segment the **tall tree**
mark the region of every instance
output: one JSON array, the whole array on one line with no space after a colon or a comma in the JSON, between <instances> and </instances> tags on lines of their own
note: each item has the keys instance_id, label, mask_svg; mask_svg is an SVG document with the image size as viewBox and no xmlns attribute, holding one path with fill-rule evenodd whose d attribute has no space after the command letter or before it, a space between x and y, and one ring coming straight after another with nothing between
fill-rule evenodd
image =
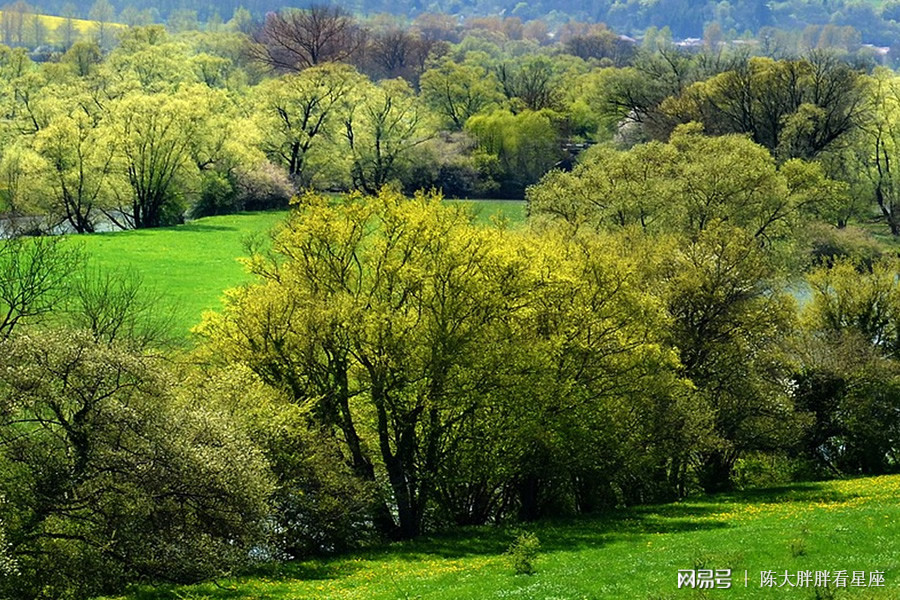
<instances>
[{"instance_id":1,"label":"tall tree","mask_svg":"<svg viewBox=\"0 0 900 600\"><path fill-rule=\"evenodd\" d=\"M35 138L35 149L45 159L47 167L45 174L49 182L51 192L46 199L45 207L48 212L65 220L76 233L91 233L95 230L99 209L109 207L111 194L109 180L114 168L115 145L108 129L83 111L77 111L70 115L58 114Z\"/></svg>"},{"instance_id":2,"label":"tall tree","mask_svg":"<svg viewBox=\"0 0 900 600\"><path fill-rule=\"evenodd\" d=\"M429 112L415 95L409 85L402 79L384 81L358 89L359 99L349 105L344 113L344 133L351 160L351 176L354 188L367 193L374 193L398 175L405 160L409 159L413 149L435 135Z\"/></svg>"},{"instance_id":3,"label":"tall tree","mask_svg":"<svg viewBox=\"0 0 900 600\"><path fill-rule=\"evenodd\" d=\"M900 150L900 82L892 73L885 70L878 70L869 81L869 118L862 125L862 135L859 140L860 148L855 157L860 163L858 172L854 172L854 179L865 181L884 220L888 225L893 236L900 236L900 169L897 164L898 154Z\"/></svg>"},{"instance_id":4,"label":"tall tree","mask_svg":"<svg viewBox=\"0 0 900 600\"><path fill-rule=\"evenodd\" d=\"M205 113L188 96L189 90L179 95L133 93L112 104L110 120L111 133L117 141L116 162L128 183L127 189L117 190L117 210L103 210L107 217L122 228L148 228L180 221L185 207L184 192L190 189L189 181L197 174L196 164L192 162L191 150L197 136L203 135Z\"/></svg>"},{"instance_id":5,"label":"tall tree","mask_svg":"<svg viewBox=\"0 0 900 600\"><path fill-rule=\"evenodd\" d=\"M272 161L286 166L289 176L301 187L311 186L317 171L335 160L334 154L338 152L334 144L341 134L341 116L346 113L352 103L362 101L353 91L366 85L366 80L350 66L325 64L267 82L259 88L259 107L264 150ZM320 147L328 148L326 152L319 152Z\"/></svg>"},{"instance_id":6,"label":"tall tree","mask_svg":"<svg viewBox=\"0 0 900 600\"><path fill-rule=\"evenodd\" d=\"M90 9L88 15L90 20L94 22L93 35L95 40L101 48L108 49L112 46L114 39L114 32L112 22L115 16L115 9L109 0L96 0Z\"/></svg>"},{"instance_id":7,"label":"tall tree","mask_svg":"<svg viewBox=\"0 0 900 600\"><path fill-rule=\"evenodd\" d=\"M439 65L428 70L422 75L420 84L422 98L431 109L442 117L447 125L456 130L462 129L469 117L499 102L503 97L496 75L479 65L458 64L446 58Z\"/></svg>"},{"instance_id":8,"label":"tall tree","mask_svg":"<svg viewBox=\"0 0 900 600\"><path fill-rule=\"evenodd\" d=\"M0 243L0 340L9 338L19 326L40 320L61 307L66 297L69 284L83 266L81 253L62 237L38 237L33 239L26 237L17 236Z\"/></svg>"},{"instance_id":9,"label":"tall tree","mask_svg":"<svg viewBox=\"0 0 900 600\"><path fill-rule=\"evenodd\" d=\"M363 31L348 12L336 5L313 4L307 10L291 9L267 15L265 23L255 38L255 43L251 48L253 55L260 61L271 68L282 71L297 71L326 62L335 62L347 60L360 48L365 38Z\"/></svg>"},{"instance_id":10,"label":"tall tree","mask_svg":"<svg viewBox=\"0 0 900 600\"><path fill-rule=\"evenodd\" d=\"M677 122L700 121L710 134L747 133L781 160L793 158L812 159L831 148L860 125L864 107L860 73L836 57L823 52L816 52L803 59L778 61L758 57L705 81L694 84L679 97L667 100L661 108Z\"/></svg>"}]
</instances>

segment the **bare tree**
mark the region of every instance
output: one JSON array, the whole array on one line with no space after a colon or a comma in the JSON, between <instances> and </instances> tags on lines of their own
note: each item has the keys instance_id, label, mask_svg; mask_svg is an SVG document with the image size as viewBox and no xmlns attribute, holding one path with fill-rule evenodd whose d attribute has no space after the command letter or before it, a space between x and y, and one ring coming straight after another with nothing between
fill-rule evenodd
<instances>
[{"instance_id":1,"label":"bare tree","mask_svg":"<svg viewBox=\"0 0 900 600\"><path fill-rule=\"evenodd\" d=\"M350 14L338 6L313 5L307 10L290 9L277 13L269 13L262 28L255 37L255 43L251 47L251 56L272 68L281 71L297 71L326 62L338 62L350 59L362 45L365 39L365 32Z\"/></svg>"},{"instance_id":2,"label":"bare tree","mask_svg":"<svg viewBox=\"0 0 900 600\"><path fill-rule=\"evenodd\" d=\"M426 60L430 52L437 42L425 39L419 32L398 27L394 27L371 34L365 49L365 56L363 62L363 71L370 75L374 79L378 79L402 77L415 86L425 67Z\"/></svg>"}]
</instances>

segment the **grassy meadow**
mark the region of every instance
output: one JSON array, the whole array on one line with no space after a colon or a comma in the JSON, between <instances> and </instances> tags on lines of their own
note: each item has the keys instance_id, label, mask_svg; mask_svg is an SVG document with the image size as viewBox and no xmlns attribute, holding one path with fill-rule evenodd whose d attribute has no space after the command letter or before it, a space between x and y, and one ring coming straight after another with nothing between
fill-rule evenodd
<instances>
[{"instance_id":1,"label":"grassy meadow","mask_svg":"<svg viewBox=\"0 0 900 600\"><path fill-rule=\"evenodd\" d=\"M183 225L159 229L116 232L77 237L95 267L138 273L146 286L168 304L162 309L174 311L176 334L187 336L191 328L198 323L203 312L217 309L223 290L246 282L248 278L237 258L244 255L244 240L249 236L265 234L286 217L287 211L271 211L202 218ZM524 222L524 203L513 201L471 201L480 223L490 223L495 216L502 216L512 224Z\"/></svg>"},{"instance_id":2,"label":"grassy meadow","mask_svg":"<svg viewBox=\"0 0 900 600\"><path fill-rule=\"evenodd\" d=\"M474 528L452 535L396 544L346 557L290 563L276 570L194 586L136 590L119 600L203 599L208 600L385 600L408 599L449 600L513 599L534 600L664 600L684 598L900 599L900 475L797 485L694 499L672 504L615 511L601 517L538 523L529 528L542 542L534 575L514 575L505 552L518 531L501 527ZM884 571L884 587L819 588L779 586L786 570L795 581L797 571L865 571L867 584L871 571ZM733 569L731 589L677 589L678 569ZM775 587L760 587L761 571L776 571Z\"/></svg>"}]
</instances>

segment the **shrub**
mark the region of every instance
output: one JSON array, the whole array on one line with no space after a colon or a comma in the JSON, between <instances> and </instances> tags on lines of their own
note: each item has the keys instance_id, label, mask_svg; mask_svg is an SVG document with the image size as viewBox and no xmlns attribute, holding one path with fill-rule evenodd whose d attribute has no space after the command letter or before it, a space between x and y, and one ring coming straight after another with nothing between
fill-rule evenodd
<instances>
[{"instance_id":1,"label":"shrub","mask_svg":"<svg viewBox=\"0 0 900 600\"><path fill-rule=\"evenodd\" d=\"M850 259L866 267L871 267L883 254L881 247L878 242L862 229L850 226L840 229L824 223L812 223L807 230L810 256L813 263L817 265L832 265L838 260L844 258Z\"/></svg>"},{"instance_id":2,"label":"shrub","mask_svg":"<svg viewBox=\"0 0 900 600\"><path fill-rule=\"evenodd\" d=\"M97 343L92 335L57 332L34 333L26 331L0 344L0 494L7 500L0 505L0 516L9 539L17 542L10 552L19 572L0 579L0 598L79 598L118 592L127 582L142 579L189 582L220 575L244 563L263 538L272 486L267 465L258 451L223 412L176 398L173 378L161 362L109 343Z\"/></svg>"},{"instance_id":3,"label":"shrub","mask_svg":"<svg viewBox=\"0 0 900 600\"><path fill-rule=\"evenodd\" d=\"M207 404L214 401L219 409L233 416L236 423L263 452L278 483L271 501L273 507L271 545L268 554L277 558L294 559L349 550L360 546L374 539L373 523L374 487L355 476L343 457L333 436L309 422L307 410L264 382L245 366L236 366L226 369L211 369L200 380L184 386L184 394L192 403Z\"/></svg>"},{"instance_id":4,"label":"shrub","mask_svg":"<svg viewBox=\"0 0 900 600\"><path fill-rule=\"evenodd\" d=\"M540 548L540 543L537 535L531 532L522 532L510 546L507 552L508 559L516 575L529 575L535 573L535 564Z\"/></svg>"},{"instance_id":5,"label":"shrub","mask_svg":"<svg viewBox=\"0 0 900 600\"><path fill-rule=\"evenodd\" d=\"M752 453L737 460L732 475L732 482L737 489L746 489L767 487L785 484L793 480L794 463L783 455L777 454Z\"/></svg>"}]
</instances>

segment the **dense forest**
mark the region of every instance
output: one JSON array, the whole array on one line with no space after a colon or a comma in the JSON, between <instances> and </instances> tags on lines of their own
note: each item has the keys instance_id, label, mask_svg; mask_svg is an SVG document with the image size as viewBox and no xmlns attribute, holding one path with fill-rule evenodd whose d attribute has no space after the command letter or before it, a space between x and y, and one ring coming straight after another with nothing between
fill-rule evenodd
<instances>
[{"instance_id":1,"label":"dense forest","mask_svg":"<svg viewBox=\"0 0 900 600\"><path fill-rule=\"evenodd\" d=\"M712 27L698 47L684 48L672 39L695 25L645 32L639 44L595 23L568 21L554 29L513 16L469 19L429 14L405 23L385 17L362 19L331 5L245 16L212 26L116 25L106 4L84 32L69 18L52 34L26 11L4 11L0 73L0 487L0 598L83 598L120 591L133 582L198 581L258 564L312 556L464 526L576 515L771 482L893 472L900 468L900 261L900 78L834 17L820 27L739 44ZM248 240L244 262L252 280L225 293L221 310L202 315L190 341L172 339L158 301L135 277L90 268L77 240L102 229L150 230L206 215L290 207L289 218L266 239ZM445 203L443 197L525 199L528 222L480 224L466 205ZM662 25L641 3L595 8L635 20L628 27ZM783 5L762 9L736 4L730 13L761 29Z\"/></svg>"}]
</instances>

